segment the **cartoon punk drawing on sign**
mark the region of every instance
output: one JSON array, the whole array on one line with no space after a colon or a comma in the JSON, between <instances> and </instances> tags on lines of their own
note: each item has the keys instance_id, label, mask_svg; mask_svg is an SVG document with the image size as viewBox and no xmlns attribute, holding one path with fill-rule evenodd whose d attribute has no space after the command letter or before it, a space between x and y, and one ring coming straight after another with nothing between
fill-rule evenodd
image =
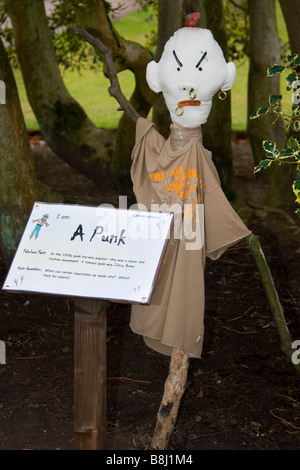
<instances>
[{"instance_id":1,"label":"cartoon punk drawing on sign","mask_svg":"<svg viewBox=\"0 0 300 470\"><path fill-rule=\"evenodd\" d=\"M30 240L35 234L35 239L37 239L39 235L41 228L44 225L49 226L49 224L47 221L50 215L46 214L42 216L42 218L33 220L32 222L37 224L36 225L30 236Z\"/></svg>"},{"instance_id":2,"label":"cartoon punk drawing on sign","mask_svg":"<svg viewBox=\"0 0 300 470\"><path fill-rule=\"evenodd\" d=\"M171 117L170 136L166 139L155 129L155 124L139 115L120 91L114 91L114 85L109 91L119 102L122 108L136 123L136 137L132 155L131 178L136 199L142 210L171 211L176 214L174 232L170 240L154 287L150 305L132 305L130 326L134 332L143 336L145 343L155 351L171 356L173 349L179 349L190 357L201 358L203 344L205 299L204 282L205 257L215 260L221 256L228 247L240 241L251 233L229 203L221 187L219 176L210 151L204 148L202 141L202 126L208 119L214 94L221 93L220 99L232 88L236 75L236 66L231 62L227 63L221 48L209 30L197 26L200 16L197 7L198 2L184 1L183 5L186 18L185 26L174 33L167 42L159 62L152 61L147 65L146 78L149 87L156 93L162 92ZM84 38L97 47L99 43L85 32ZM102 51L105 55L110 50L102 44ZM116 81L116 73L112 75Z\"/></svg>"}]
</instances>

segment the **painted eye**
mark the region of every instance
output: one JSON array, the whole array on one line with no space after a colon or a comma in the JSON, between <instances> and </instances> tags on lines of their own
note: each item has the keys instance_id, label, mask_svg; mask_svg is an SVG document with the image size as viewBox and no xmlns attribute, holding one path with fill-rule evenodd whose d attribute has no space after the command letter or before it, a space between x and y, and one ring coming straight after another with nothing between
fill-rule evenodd
<instances>
[{"instance_id":1,"label":"painted eye","mask_svg":"<svg viewBox=\"0 0 300 470\"><path fill-rule=\"evenodd\" d=\"M177 69L177 71L179 71L182 69L180 68L184 66L183 65L178 58L175 51L173 49L173 54L176 61L179 66Z\"/></svg>"},{"instance_id":2,"label":"painted eye","mask_svg":"<svg viewBox=\"0 0 300 470\"><path fill-rule=\"evenodd\" d=\"M200 66L202 62L205 58L207 54L207 50L202 56L200 60L198 62L196 66L196 68L200 71L202 71L203 70L201 66L200 68Z\"/></svg>"}]
</instances>

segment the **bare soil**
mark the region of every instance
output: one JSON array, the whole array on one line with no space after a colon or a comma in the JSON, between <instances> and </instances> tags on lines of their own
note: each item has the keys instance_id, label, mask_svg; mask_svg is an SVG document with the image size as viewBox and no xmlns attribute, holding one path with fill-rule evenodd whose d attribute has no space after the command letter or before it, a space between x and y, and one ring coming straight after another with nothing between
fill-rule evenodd
<instances>
[{"instance_id":1,"label":"bare soil","mask_svg":"<svg viewBox=\"0 0 300 470\"><path fill-rule=\"evenodd\" d=\"M186 390L183 396L176 425L169 444L169 450L298 450L300 425L300 378L292 363L287 361L281 350L278 333L254 259L247 245L243 242L226 252L218 261L207 261L206 276L206 293L205 338L202 358L190 360ZM0 292L0 340L6 344L6 364L0 364L0 450L74 450L73 391L73 351L74 329L73 303L71 299ZM132 332L129 327L130 305L107 303L107 450L141 450L149 448L169 366L169 358L154 352L145 346L142 338ZM293 340L300 340L299 241L299 221L290 214L261 207L252 212L247 224L259 237L275 282ZM37 173L41 181L64 194L68 201L79 201L84 204L97 205L104 201L111 202L118 194L105 194L92 183L72 169L49 150L42 140L36 139L32 144ZM251 208L260 206L267 189L267 183L253 176L253 162L248 141L239 139L233 141L235 175L237 188L241 197ZM7 271L0 259L0 280L2 285Z\"/></svg>"}]
</instances>

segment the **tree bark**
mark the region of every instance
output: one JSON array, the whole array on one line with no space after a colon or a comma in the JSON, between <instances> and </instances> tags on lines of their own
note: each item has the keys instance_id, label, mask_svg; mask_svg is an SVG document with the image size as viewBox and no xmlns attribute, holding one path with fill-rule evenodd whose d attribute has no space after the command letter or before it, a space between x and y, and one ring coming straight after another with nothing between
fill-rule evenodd
<instances>
[{"instance_id":1,"label":"tree bark","mask_svg":"<svg viewBox=\"0 0 300 470\"><path fill-rule=\"evenodd\" d=\"M217 168L221 180L222 188L226 195L230 197L234 192L232 159L231 136L231 103L230 92L227 92L227 99L223 101L219 100L217 96L214 97L212 109L207 122L203 127L203 140L204 146L212 152L212 156ZM216 0L212 2L209 0L204 0L201 10L201 17L200 22L201 26L211 30L215 39L223 50L226 60L228 60L227 43L227 37L224 13L222 0Z\"/></svg>"},{"instance_id":2,"label":"tree bark","mask_svg":"<svg viewBox=\"0 0 300 470\"><path fill-rule=\"evenodd\" d=\"M151 443L151 447L156 450L166 450L175 425L180 404L181 398L185 390L188 371L189 360L189 356L185 353L177 348L173 348L172 354L170 362L169 374L165 383L163 398L158 412L156 425L153 437Z\"/></svg>"},{"instance_id":3,"label":"tree bark","mask_svg":"<svg viewBox=\"0 0 300 470\"><path fill-rule=\"evenodd\" d=\"M182 21L183 17L181 5L181 0L159 0L158 25L158 29L157 46L154 60L159 61L163 52L165 44L174 33L177 30L182 26ZM155 124L159 133L167 139L170 134L170 128L171 120L169 111L167 107L162 93L160 92L155 96L155 100L153 106L153 121Z\"/></svg>"},{"instance_id":4,"label":"tree bark","mask_svg":"<svg viewBox=\"0 0 300 470\"><path fill-rule=\"evenodd\" d=\"M267 77L267 69L276 63L280 64L280 47L276 23L276 13L274 0L248 0L250 19L250 58L248 88L248 134L253 152L255 165L266 157L262 147L262 140L269 140L276 141L278 147L282 148L286 141L286 133L284 129L283 121L280 119L273 125L274 117L269 114L260 119L250 120L249 116L259 107L267 106L270 94L279 95L280 91L279 75L272 78Z\"/></svg>"},{"instance_id":5,"label":"tree bark","mask_svg":"<svg viewBox=\"0 0 300 470\"><path fill-rule=\"evenodd\" d=\"M152 59L150 52L139 44L125 40L121 37L113 26L108 15L107 6L103 0L92 0L82 7L78 6L76 10L80 26L92 35L100 40L112 50L117 72L127 69L131 70L134 74L135 78L135 88L129 101L136 110L139 115L146 117L151 109L154 99L154 94L147 85L145 78L147 65ZM116 138L116 144L111 164L111 169L114 175L118 177L129 177L129 171L131 164L131 155L134 144L135 136L135 123L131 120L125 112L120 117Z\"/></svg>"},{"instance_id":6,"label":"tree bark","mask_svg":"<svg viewBox=\"0 0 300 470\"><path fill-rule=\"evenodd\" d=\"M0 77L6 86L6 104L0 104L0 172L1 176L0 181L0 248L7 268L8 267L14 255L32 207L39 194L39 187L35 177L32 155L20 103L15 81L7 55L1 39L0 40Z\"/></svg>"},{"instance_id":7,"label":"tree bark","mask_svg":"<svg viewBox=\"0 0 300 470\"><path fill-rule=\"evenodd\" d=\"M286 25L290 44L291 51L294 55L300 52L300 30L299 26L300 20L299 0L280 0L280 4Z\"/></svg>"},{"instance_id":8,"label":"tree bark","mask_svg":"<svg viewBox=\"0 0 300 470\"><path fill-rule=\"evenodd\" d=\"M78 171L105 187L113 185L109 167L109 157L107 149L104 144L105 138L105 133L94 126L78 103L71 97L64 84L55 58L53 46L44 6L43 0L7 0L8 11L12 22L15 38L16 48L29 101L39 123L42 134L54 152Z\"/></svg>"}]
</instances>

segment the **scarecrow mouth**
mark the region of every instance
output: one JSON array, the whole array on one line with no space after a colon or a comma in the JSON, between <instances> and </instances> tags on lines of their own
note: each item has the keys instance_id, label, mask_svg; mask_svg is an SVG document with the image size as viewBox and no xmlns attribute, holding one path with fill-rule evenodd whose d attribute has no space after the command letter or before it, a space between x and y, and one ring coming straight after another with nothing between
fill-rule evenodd
<instances>
[{"instance_id":1,"label":"scarecrow mouth","mask_svg":"<svg viewBox=\"0 0 300 470\"><path fill-rule=\"evenodd\" d=\"M184 109L182 109L186 106L200 106L201 102L200 100L190 99L192 100L187 100L181 101L177 103L177 107L175 110L175 114L178 116L182 116L184 112Z\"/></svg>"},{"instance_id":2,"label":"scarecrow mouth","mask_svg":"<svg viewBox=\"0 0 300 470\"><path fill-rule=\"evenodd\" d=\"M186 100L178 102L177 106L180 108L182 108L186 106L200 106L201 102L202 101L198 100L192 99L194 100Z\"/></svg>"}]
</instances>

